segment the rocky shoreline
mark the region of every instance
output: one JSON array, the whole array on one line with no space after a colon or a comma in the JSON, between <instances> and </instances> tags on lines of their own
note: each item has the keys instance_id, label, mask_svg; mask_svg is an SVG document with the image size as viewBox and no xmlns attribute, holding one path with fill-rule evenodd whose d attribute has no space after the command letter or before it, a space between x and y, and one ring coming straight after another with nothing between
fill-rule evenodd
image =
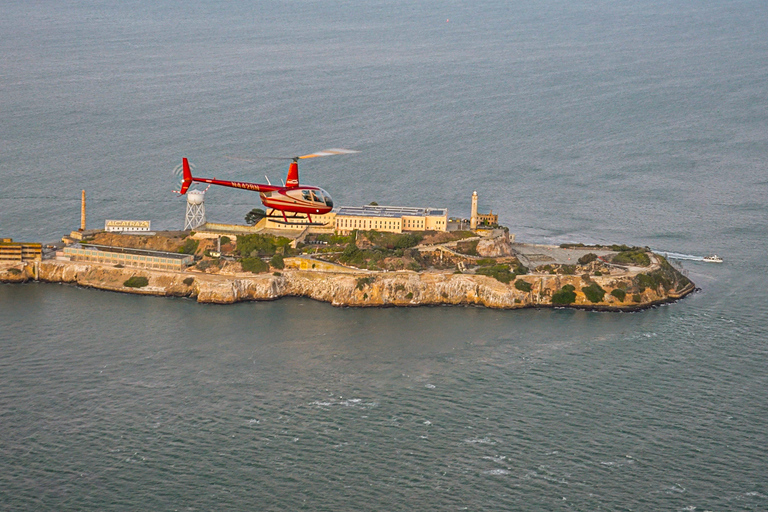
<instances>
[{"instance_id":1,"label":"rocky shoreline","mask_svg":"<svg viewBox=\"0 0 768 512\"><path fill-rule=\"evenodd\" d=\"M0 282L17 283L32 281L69 284L110 291L158 296L194 298L200 303L227 304L245 301L275 300L284 297L305 297L339 306L364 307L403 307L449 305L475 305L498 309L558 307L608 311L635 311L678 300L695 291L695 285L674 270L681 279L666 279L656 286L638 286L639 276L657 271L663 266L656 262L649 268L627 272L621 275L600 276L549 274L530 274L517 276L517 280L530 284L530 291L522 291L511 282L507 284L485 275L439 271L400 271L388 272L352 271L340 272L292 269L286 268L277 275L269 273L253 274L248 272L210 273L192 271L178 272L112 266L96 263L44 260L37 262L3 263L0 267ZM565 287L573 290L576 299L567 304L553 303L552 296ZM597 301L590 300L583 290L593 284L606 293ZM148 284L138 288L127 287L124 282L133 277L145 277ZM614 290L628 291L613 295Z\"/></svg>"}]
</instances>

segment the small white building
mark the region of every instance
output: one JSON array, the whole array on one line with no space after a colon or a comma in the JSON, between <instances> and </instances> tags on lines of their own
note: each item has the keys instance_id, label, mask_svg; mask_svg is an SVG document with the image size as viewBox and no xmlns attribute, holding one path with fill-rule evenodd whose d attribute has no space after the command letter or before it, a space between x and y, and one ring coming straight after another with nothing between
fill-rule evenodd
<instances>
[{"instance_id":1,"label":"small white building","mask_svg":"<svg viewBox=\"0 0 768 512\"><path fill-rule=\"evenodd\" d=\"M105 231L110 232L149 232L151 229L151 221L147 220L105 220Z\"/></svg>"}]
</instances>

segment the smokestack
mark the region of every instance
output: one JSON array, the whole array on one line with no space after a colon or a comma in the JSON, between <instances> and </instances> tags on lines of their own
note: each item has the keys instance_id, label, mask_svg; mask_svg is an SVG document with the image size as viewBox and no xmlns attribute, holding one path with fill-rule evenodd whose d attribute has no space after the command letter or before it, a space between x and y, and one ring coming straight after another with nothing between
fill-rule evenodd
<instances>
[{"instance_id":1,"label":"smokestack","mask_svg":"<svg viewBox=\"0 0 768 512\"><path fill-rule=\"evenodd\" d=\"M81 205L81 223L79 232L80 231L85 231L86 227L86 195L85 190L82 190Z\"/></svg>"}]
</instances>

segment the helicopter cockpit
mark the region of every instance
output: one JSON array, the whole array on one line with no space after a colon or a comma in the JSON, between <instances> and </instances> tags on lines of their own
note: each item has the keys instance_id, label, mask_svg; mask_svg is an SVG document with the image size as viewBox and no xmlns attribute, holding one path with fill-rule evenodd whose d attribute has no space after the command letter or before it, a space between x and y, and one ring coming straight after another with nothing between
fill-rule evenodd
<instances>
[{"instance_id":1,"label":"helicopter cockpit","mask_svg":"<svg viewBox=\"0 0 768 512\"><path fill-rule=\"evenodd\" d=\"M325 190L321 189L313 190L306 190L302 190L302 195L304 200L322 204L332 208L333 206L333 201L331 197Z\"/></svg>"}]
</instances>

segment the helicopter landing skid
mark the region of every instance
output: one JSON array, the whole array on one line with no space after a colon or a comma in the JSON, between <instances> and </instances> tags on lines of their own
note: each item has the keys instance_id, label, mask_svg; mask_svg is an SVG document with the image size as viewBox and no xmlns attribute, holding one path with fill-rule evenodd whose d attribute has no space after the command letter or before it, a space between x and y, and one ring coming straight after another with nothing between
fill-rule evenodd
<instances>
[{"instance_id":1,"label":"helicopter landing skid","mask_svg":"<svg viewBox=\"0 0 768 512\"><path fill-rule=\"evenodd\" d=\"M271 221L279 224L295 226L326 226L327 224L316 222L293 222L289 220L284 220L281 218L269 217Z\"/></svg>"},{"instance_id":2,"label":"helicopter landing skid","mask_svg":"<svg viewBox=\"0 0 768 512\"><path fill-rule=\"evenodd\" d=\"M292 216L278 215L271 214L266 216L270 221L280 224L294 226L326 226L326 223L313 222L309 216L302 216L296 215Z\"/></svg>"}]
</instances>

